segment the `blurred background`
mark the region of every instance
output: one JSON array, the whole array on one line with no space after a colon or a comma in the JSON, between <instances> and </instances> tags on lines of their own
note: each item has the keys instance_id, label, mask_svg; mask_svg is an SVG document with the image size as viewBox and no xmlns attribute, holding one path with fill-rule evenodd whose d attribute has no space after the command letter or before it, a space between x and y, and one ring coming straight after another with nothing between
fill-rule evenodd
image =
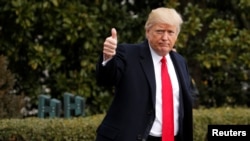
<instances>
[{"instance_id":1,"label":"blurred background","mask_svg":"<svg viewBox=\"0 0 250 141\"><path fill-rule=\"evenodd\" d=\"M102 50L102 46L106 37L110 35L110 31L113 26L117 29L119 43L137 43L143 41L145 37L144 25L148 14L153 8L160 7L170 7L175 8L183 17L184 23L176 45L176 50L186 58L195 89L194 93L196 97L195 108L232 107L250 107L250 60L250 0L144 0L29 0L0 0L0 102L0 118L14 118L32 116L37 116L38 96L42 94L49 95L53 98L62 99L63 93L68 92L86 98L86 103L85 112L87 116L102 113L106 111L112 98L112 93L113 89L105 89L96 85L95 76L95 64Z\"/></svg>"}]
</instances>

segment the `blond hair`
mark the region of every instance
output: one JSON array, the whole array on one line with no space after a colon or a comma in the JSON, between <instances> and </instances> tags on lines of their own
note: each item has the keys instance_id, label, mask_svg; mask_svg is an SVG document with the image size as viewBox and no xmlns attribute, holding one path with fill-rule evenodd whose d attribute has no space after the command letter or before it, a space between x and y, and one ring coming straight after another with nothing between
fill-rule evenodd
<instances>
[{"instance_id":1,"label":"blond hair","mask_svg":"<svg viewBox=\"0 0 250 141\"><path fill-rule=\"evenodd\" d=\"M168 24L174 26L176 26L177 30L177 35L178 35L181 29L181 25L183 22L181 15L174 9L170 8L166 8L160 7L161 8L153 9L149 15L145 25L145 29L147 30L148 29L152 26L157 23L161 23Z\"/></svg>"}]
</instances>

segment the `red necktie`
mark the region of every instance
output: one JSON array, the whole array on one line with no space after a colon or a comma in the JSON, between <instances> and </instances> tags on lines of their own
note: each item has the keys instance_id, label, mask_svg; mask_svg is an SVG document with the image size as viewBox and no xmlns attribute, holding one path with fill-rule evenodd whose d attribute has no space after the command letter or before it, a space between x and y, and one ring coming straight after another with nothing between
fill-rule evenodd
<instances>
[{"instance_id":1,"label":"red necktie","mask_svg":"<svg viewBox=\"0 0 250 141\"><path fill-rule=\"evenodd\" d=\"M162 89L162 141L174 141L174 129L173 116L174 118L173 111L173 98L172 87L170 77L168 73L167 65L166 64L166 59L164 55L163 58L161 60L162 63L161 68Z\"/></svg>"}]
</instances>

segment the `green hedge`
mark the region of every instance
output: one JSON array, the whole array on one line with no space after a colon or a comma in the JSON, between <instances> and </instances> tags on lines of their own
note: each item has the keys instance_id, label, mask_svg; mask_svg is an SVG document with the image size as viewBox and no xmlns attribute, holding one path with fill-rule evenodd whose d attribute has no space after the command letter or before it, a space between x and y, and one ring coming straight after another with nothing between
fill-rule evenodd
<instances>
[{"instance_id":1,"label":"green hedge","mask_svg":"<svg viewBox=\"0 0 250 141\"><path fill-rule=\"evenodd\" d=\"M96 128L103 117L103 115L97 115L89 117L82 118L82 117L67 119L62 118L46 119L35 118L17 119L5 119L0 121L0 141L93 141L95 136L95 132Z\"/></svg>"},{"instance_id":2,"label":"green hedge","mask_svg":"<svg viewBox=\"0 0 250 141\"><path fill-rule=\"evenodd\" d=\"M1 120L0 125L0 141L80 141L93 141L95 137L95 131L97 127L100 123L104 115L89 116L91 117L65 119L61 118L55 119L41 119L37 118L15 119L5 119ZM194 141L204 141L206 136L207 130L207 125L212 124L228 124L232 125L239 124L250 124L250 110L246 108L216 108L212 109L194 109Z\"/></svg>"},{"instance_id":3,"label":"green hedge","mask_svg":"<svg viewBox=\"0 0 250 141\"><path fill-rule=\"evenodd\" d=\"M194 112L194 141L204 141L206 136L207 130L207 125L249 125L250 123L250 110L246 108L215 108L211 109L195 109Z\"/></svg>"}]
</instances>

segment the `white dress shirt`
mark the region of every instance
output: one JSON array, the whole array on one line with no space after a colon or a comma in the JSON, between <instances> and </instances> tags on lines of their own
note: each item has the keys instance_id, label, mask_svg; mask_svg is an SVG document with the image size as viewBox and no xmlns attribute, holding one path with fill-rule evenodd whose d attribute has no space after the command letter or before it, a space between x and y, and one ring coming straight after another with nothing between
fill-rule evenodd
<instances>
[{"instance_id":1,"label":"white dress shirt","mask_svg":"<svg viewBox=\"0 0 250 141\"><path fill-rule=\"evenodd\" d=\"M161 62L162 56L159 56L150 46L150 49L154 65L155 76L156 86L156 106L155 104L156 115L155 120L151 129L150 134L152 136L161 137L162 133L162 95L161 97L162 93L161 74ZM179 85L177 77L174 66L171 59L169 54L167 54L166 57L167 61L168 73L169 73L172 85L173 92L174 114L174 135L177 135L178 131L178 120L179 102Z\"/></svg>"}]
</instances>

